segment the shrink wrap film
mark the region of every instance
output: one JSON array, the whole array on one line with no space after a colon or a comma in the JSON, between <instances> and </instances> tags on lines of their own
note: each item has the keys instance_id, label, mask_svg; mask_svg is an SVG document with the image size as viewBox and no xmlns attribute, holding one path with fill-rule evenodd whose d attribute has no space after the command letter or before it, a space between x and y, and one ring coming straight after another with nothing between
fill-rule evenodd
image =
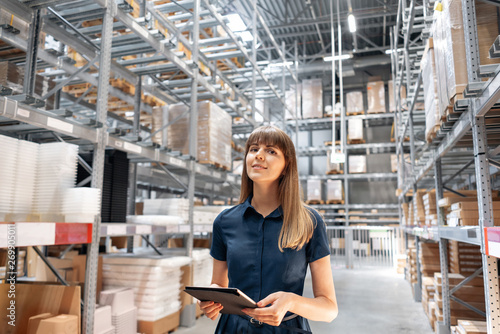
<instances>
[{"instance_id":1,"label":"shrink wrap film","mask_svg":"<svg viewBox=\"0 0 500 334\"><path fill-rule=\"evenodd\" d=\"M302 80L302 114L304 119L311 118L323 118L323 102L322 79L312 79L310 80Z\"/></svg>"},{"instance_id":2,"label":"shrink wrap film","mask_svg":"<svg viewBox=\"0 0 500 334\"><path fill-rule=\"evenodd\" d=\"M322 200L321 181L322 180L314 179L308 179L307 182L307 200L312 201L310 200L320 201Z\"/></svg>"},{"instance_id":3,"label":"shrink wrap film","mask_svg":"<svg viewBox=\"0 0 500 334\"><path fill-rule=\"evenodd\" d=\"M343 188L342 181L340 180L328 180L327 183L327 201L342 201L343 199Z\"/></svg>"},{"instance_id":4,"label":"shrink wrap film","mask_svg":"<svg viewBox=\"0 0 500 334\"><path fill-rule=\"evenodd\" d=\"M231 156L232 120L230 115L212 102L208 101L198 102L198 127L197 136L198 145L197 154L197 160L203 163L217 163L229 169L231 165ZM179 151L185 154L189 154L189 112L167 128L167 135L167 146L175 151ZM169 105L168 118L170 122L182 115L187 110L187 106L183 104Z\"/></svg>"},{"instance_id":5,"label":"shrink wrap film","mask_svg":"<svg viewBox=\"0 0 500 334\"><path fill-rule=\"evenodd\" d=\"M346 110L347 114L364 112L363 99L363 93L360 91L353 91L355 92L350 92L346 94Z\"/></svg>"},{"instance_id":6,"label":"shrink wrap film","mask_svg":"<svg viewBox=\"0 0 500 334\"><path fill-rule=\"evenodd\" d=\"M375 81L373 82L369 82L367 85L368 110L366 111L369 113L383 113L386 111L385 102L385 87L383 81Z\"/></svg>"}]
</instances>

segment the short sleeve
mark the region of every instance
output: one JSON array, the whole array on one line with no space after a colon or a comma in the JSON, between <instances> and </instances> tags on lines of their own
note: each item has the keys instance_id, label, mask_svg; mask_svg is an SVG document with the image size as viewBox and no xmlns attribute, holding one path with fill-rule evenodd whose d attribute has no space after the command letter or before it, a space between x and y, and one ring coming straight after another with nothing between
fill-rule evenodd
<instances>
[{"instance_id":1,"label":"short sleeve","mask_svg":"<svg viewBox=\"0 0 500 334\"><path fill-rule=\"evenodd\" d=\"M211 249L210 253L213 258L220 261L226 261L227 257L227 244L225 243L221 226L221 220L224 213L220 213L214 221L213 227L212 240Z\"/></svg>"},{"instance_id":2,"label":"short sleeve","mask_svg":"<svg viewBox=\"0 0 500 334\"><path fill-rule=\"evenodd\" d=\"M311 238L306 247L306 255L308 263L313 262L330 254L330 250L327 233L326 225L321 217L315 210L311 210L311 213L315 227L312 238Z\"/></svg>"}]
</instances>

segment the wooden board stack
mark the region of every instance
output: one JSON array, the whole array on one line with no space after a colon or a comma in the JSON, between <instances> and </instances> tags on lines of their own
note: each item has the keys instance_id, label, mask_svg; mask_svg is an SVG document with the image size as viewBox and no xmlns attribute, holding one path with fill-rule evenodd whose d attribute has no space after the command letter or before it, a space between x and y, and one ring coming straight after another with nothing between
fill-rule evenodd
<instances>
[{"instance_id":1,"label":"wooden board stack","mask_svg":"<svg viewBox=\"0 0 500 334\"><path fill-rule=\"evenodd\" d=\"M449 254L449 262L450 272L454 273L458 273L467 276L473 273L482 266L482 260L479 246L469 244L456 241L450 240L448 244Z\"/></svg>"},{"instance_id":2,"label":"wooden board stack","mask_svg":"<svg viewBox=\"0 0 500 334\"><path fill-rule=\"evenodd\" d=\"M485 302L483 277L480 276L473 279L454 293L454 296L483 311L485 311ZM458 319L473 320L485 320L482 316L462 305L450 299L451 326L452 325L456 326L458 323ZM443 314L442 310L443 306L442 293L442 278L441 273L434 273L435 288L435 292L434 296L436 304L436 315L437 321L443 321ZM454 273L448 273L450 290L464 280L465 276Z\"/></svg>"},{"instance_id":3,"label":"wooden board stack","mask_svg":"<svg viewBox=\"0 0 500 334\"><path fill-rule=\"evenodd\" d=\"M407 249L407 264L406 271L405 275L406 275L405 279L411 284L412 288L412 294L413 292L413 284L417 282L417 267L416 269L417 263L417 258L416 249L413 245Z\"/></svg>"},{"instance_id":4,"label":"wooden board stack","mask_svg":"<svg viewBox=\"0 0 500 334\"><path fill-rule=\"evenodd\" d=\"M423 198L426 192L425 190L419 189L421 190L417 190L416 196L413 197L413 202L412 200L414 212L414 225L423 225L425 222L425 212Z\"/></svg>"},{"instance_id":5,"label":"wooden board stack","mask_svg":"<svg viewBox=\"0 0 500 334\"><path fill-rule=\"evenodd\" d=\"M432 328L434 329L434 324L436 320L435 311L434 312L435 305L434 298L435 290L434 277L422 277L422 306L424 311L428 318Z\"/></svg>"},{"instance_id":6,"label":"wooden board stack","mask_svg":"<svg viewBox=\"0 0 500 334\"><path fill-rule=\"evenodd\" d=\"M439 244L434 242L421 242L420 245L419 260L421 264L421 271L423 277L433 277L435 272L440 272L440 263L439 248Z\"/></svg>"}]
</instances>

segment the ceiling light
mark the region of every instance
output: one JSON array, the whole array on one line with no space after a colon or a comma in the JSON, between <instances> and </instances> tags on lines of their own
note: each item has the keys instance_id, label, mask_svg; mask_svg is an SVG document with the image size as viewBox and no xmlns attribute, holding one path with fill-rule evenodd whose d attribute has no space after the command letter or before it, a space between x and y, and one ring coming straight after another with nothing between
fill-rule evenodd
<instances>
[{"instance_id":1,"label":"ceiling light","mask_svg":"<svg viewBox=\"0 0 500 334\"><path fill-rule=\"evenodd\" d=\"M391 54L393 53L393 49L388 49L386 50L385 51L386 54ZM404 50L402 49L397 49L396 52L400 52Z\"/></svg>"},{"instance_id":2,"label":"ceiling light","mask_svg":"<svg viewBox=\"0 0 500 334\"><path fill-rule=\"evenodd\" d=\"M356 32L356 21L354 16L351 12L348 16L348 21L349 31L352 33Z\"/></svg>"},{"instance_id":3,"label":"ceiling light","mask_svg":"<svg viewBox=\"0 0 500 334\"><path fill-rule=\"evenodd\" d=\"M338 56L338 55L333 57L331 56L324 57L323 60L326 62L332 61L332 59L336 61L340 60L344 60L352 58L352 54L343 54L345 55Z\"/></svg>"}]
</instances>

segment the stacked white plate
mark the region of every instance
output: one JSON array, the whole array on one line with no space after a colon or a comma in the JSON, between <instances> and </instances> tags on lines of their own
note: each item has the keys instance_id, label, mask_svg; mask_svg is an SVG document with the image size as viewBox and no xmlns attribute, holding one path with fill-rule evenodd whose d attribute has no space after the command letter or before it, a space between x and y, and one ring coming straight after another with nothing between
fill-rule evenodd
<instances>
[{"instance_id":1,"label":"stacked white plate","mask_svg":"<svg viewBox=\"0 0 500 334\"><path fill-rule=\"evenodd\" d=\"M144 207L143 211L144 215L170 215L177 216L181 217L184 221L188 222L189 204L189 200L184 198L168 198L164 199L144 199Z\"/></svg>"},{"instance_id":2,"label":"stacked white plate","mask_svg":"<svg viewBox=\"0 0 500 334\"><path fill-rule=\"evenodd\" d=\"M127 311L122 312L121 314L117 314L112 316L112 323L115 328L115 334L137 334L137 308L133 307Z\"/></svg>"},{"instance_id":3,"label":"stacked white plate","mask_svg":"<svg viewBox=\"0 0 500 334\"><path fill-rule=\"evenodd\" d=\"M137 309L134 305L134 293L132 289L122 288L118 288L120 289L106 290L101 291L99 303L102 305L107 305L111 306L112 324L115 328L115 334L137 334Z\"/></svg>"},{"instance_id":4,"label":"stacked white plate","mask_svg":"<svg viewBox=\"0 0 500 334\"><path fill-rule=\"evenodd\" d=\"M100 197L100 190L95 188L71 188L64 191L64 193L61 211L65 218L65 222L86 223L90 223L94 222L95 215L99 214L101 198Z\"/></svg>"},{"instance_id":5,"label":"stacked white plate","mask_svg":"<svg viewBox=\"0 0 500 334\"><path fill-rule=\"evenodd\" d=\"M15 189L15 185L16 169L18 140L16 139L4 136L0 136L0 146L1 150L0 165L0 218L5 219L5 215L12 212L13 204L13 197Z\"/></svg>"},{"instance_id":6,"label":"stacked white plate","mask_svg":"<svg viewBox=\"0 0 500 334\"><path fill-rule=\"evenodd\" d=\"M36 174L38 167L38 154L39 144L31 142L20 140L18 144L17 164L16 173L16 179L15 190L13 196L13 208L12 212L18 214L30 214L32 211L33 202L35 190Z\"/></svg>"},{"instance_id":7,"label":"stacked white plate","mask_svg":"<svg viewBox=\"0 0 500 334\"><path fill-rule=\"evenodd\" d=\"M38 214L60 214L64 191L75 186L77 169L77 164L78 146L66 143L50 143L48 144L41 144L39 148L39 157L38 168L36 178L34 212Z\"/></svg>"}]
</instances>

